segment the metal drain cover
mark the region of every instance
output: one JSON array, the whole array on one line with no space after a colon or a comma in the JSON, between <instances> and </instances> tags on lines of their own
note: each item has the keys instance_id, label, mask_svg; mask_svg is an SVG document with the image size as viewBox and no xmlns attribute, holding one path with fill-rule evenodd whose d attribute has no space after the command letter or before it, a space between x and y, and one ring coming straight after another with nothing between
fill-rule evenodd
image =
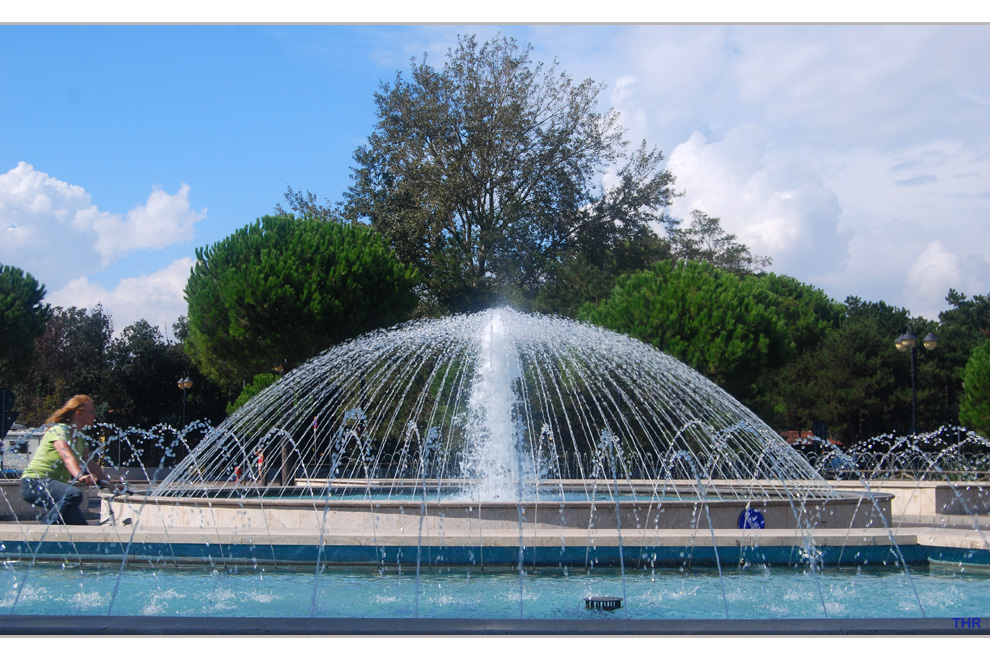
<instances>
[{"instance_id":1,"label":"metal drain cover","mask_svg":"<svg viewBox=\"0 0 990 660\"><path fill-rule=\"evenodd\" d=\"M586 597L584 600L587 609L593 609L612 610L620 608L622 605L622 597L607 597L597 596L595 597Z\"/></svg>"}]
</instances>

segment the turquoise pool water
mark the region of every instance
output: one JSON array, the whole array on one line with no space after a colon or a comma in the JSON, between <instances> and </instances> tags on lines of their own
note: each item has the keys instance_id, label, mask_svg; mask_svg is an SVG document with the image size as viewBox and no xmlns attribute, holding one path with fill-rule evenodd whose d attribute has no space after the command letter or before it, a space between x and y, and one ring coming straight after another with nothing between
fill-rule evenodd
<instances>
[{"instance_id":1,"label":"turquoise pool water","mask_svg":"<svg viewBox=\"0 0 990 660\"><path fill-rule=\"evenodd\" d=\"M622 573L617 569L518 571L453 568L415 574L415 568L328 569L321 572L251 568L222 571L205 568L124 569L113 566L55 566L8 562L0 567L0 614L313 617L383 617L580 619L611 618L646 619L724 619L738 619L952 617L985 616L990 610L990 579L985 575L941 571L923 566L912 566L910 575L896 569L829 569L814 573L807 569L754 566L725 570L721 578L716 570L638 569ZM624 598L623 608L611 612L585 609L584 597L615 596Z\"/></svg>"}]
</instances>

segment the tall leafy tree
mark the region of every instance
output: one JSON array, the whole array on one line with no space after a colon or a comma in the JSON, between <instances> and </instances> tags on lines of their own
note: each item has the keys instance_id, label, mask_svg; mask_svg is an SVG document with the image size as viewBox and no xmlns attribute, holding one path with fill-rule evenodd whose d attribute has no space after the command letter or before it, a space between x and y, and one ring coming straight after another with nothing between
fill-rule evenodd
<instances>
[{"instance_id":1,"label":"tall leafy tree","mask_svg":"<svg viewBox=\"0 0 990 660\"><path fill-rule=\"evenodd\" d=\"M920 383L932 390L931 396L925 398L924 405L925 414L937 417L948 422L959 420L964 373L973 351L990 337L990 297L983 295L970 297L951 288L946 297L949 308L939 314L939 324L934 330L939 340L938 347L927 356L919 369Z\"/></svg>"},{"instance_id":2,"label":"tall leafy tree","mask_svg":"<svg viewBox=\"0 0 990 660\"><path fill-rule=\"evenodd\" d=\"M294 190L290 185L283 196L289 209L284 208L279 202L275 207L275 215L294 215L298 217L311 217L326 221L341 221L341 216L335 207L330 204L329 199L325 205L320 203L315 193L308 190L304 191Z\"/></svg>"},{"instance_id":3,"label":"tall leafy tree","mask_svg":"<svg viewBox=\"0 0 990 660\"><path fill-rule=\"evenodd\" d=\"M246 381L280 363L289 368L358 333L405 320L418 302L413 290L416 280L416 269L399 263L381 237L370 227L289 216L266 216L208 248L200 248L184 293L188 304L188 347L193 360L205 375L235 394Z\"/></svg>"},{"instance_id":4,"label":"tall leafy tree","mask_svg":"<svg viewBox=\"0 0 990 660\"><path fill-rule=\"evenodd\" d=\"M845 306L831 298L819 288L803 283L792 277L771 273L763 273L755 276L755 280L777 297L777 309L785 324L791 344L796 352L805 352L816 347L830 331L838 328L845 315Z\"/></svg>"},{"instance_id":5,"label":"tall leafy tree","mask_svg":"<svg viewBox=\"0 0 990 660\"><path fill-rule=\"evenodd\" d=\"M641 236L635 239L620 240L597 255L572 250L549 269L545 281L530 304L534 311L576 317L581 307L586 303L599 304L608 298L619 276L648 268L658 261L669 258L671 254L668 242L650 230L644 230Z\"/></svg>"},{"instance_id":6,"label":"tall leafy tree","mask_svg":"<svg viewBox=\"0 0 990 660\"><path fill-rule=\"evenodd\" d=\"M775 307L783 322L788 339L788 356L785 362L763 371L759 377L759 396L752 406L768 423L781 430L807 429L815 419L812 410L821 397L828 394L816 391L810 386L805 356L816 353L827 336L836 331L845 317L845 306L833 300L821 290L790 277L769 273L764 273L754 277L776 297Z\"/></svg>"},{"instance_id":7,"label":"tall leafy tree","mask_svg":"<svg viewBox=\"0 0 990 660\"><path fill-rule=\"evenodd\" d=\"M828 333L817 350L804 354L799 363L809 397L806 402L809 418L827 420L833 434L841 443L850 444L890 432L909 433L911 421L911 393L910 358L894 348L894 341L909 323L920 336L929 330L923 319L912 319L907 310L891 306L883 302L867 302L855 297L846 299L845 317L838 328ZM919 375L918 402L918 429L922 430L942 423L923 414L925 401L929 393ZM919 365L927 361L930 357L923 348L916 356Z\"/></svg>"},{"instance_id":8,"label":"tall leafy tree","mask_svg":"<svg viewBox=\"0 0 990 660\"><path fill-rule=\"evenodd\" d=\"M33 364L35 353L34 343L44 332L51 313L50 307L43 303L45 288L31 275L16 267L0 265L0 339L0 387L9 387L20 381L29 371Z\"/></svg>"},{"instance_id":9,"label":"tall leafy tree","mask_svg":"<svg viewBox=\"0 0 990 660\"><path fill-rule=\"evenodd\" d=\"M963 393L961 398L959 419L961 424L986 437L990 437L990 341L985 341L973 350L963 373Z\"/></svg>"},{"instance_id":10,"label":"tall leafy tree","mask_svg":"<svg viewBox=\"0 0 990 660\"><path fill-rule=\"evenodd\" d=\"M757 378L765 369L782 364L789 354L790 342L783 319L778 311L780 299L754 277L742 277L716 268L710 263L661 261L651 269L620 277L609 299L597 306L587 305L581 310L581 318L646 341L698 370L747 404L755 402Z\"/></svg>"},{"instance_id":11,"label":"tall leafy tree","mask_svg":"<svg viewBox=\"0 0 990 660\"><path fill-rule=\"evenodd\" d=\"M478 44L473 36L460 36L441 69L413 60L408 82L400 73L375 96L378 121L366 144L355 152L354 182L346 194L346 214L353 218L366 218L387 237L403 261L417 266L423 275L429 302L439 309L461 311L486 306L507 289L516 289L530 298L570 250L587 250L593 263L599 251L649 230L649 223L663 220L672 195L673 177L662 168L662 153L644 146L628 155L616 111L598 112L600 85L590 80L576 83L566 74L531 61L530 50L505 37ZM615 169L617 184L605 190L598 182L607 168Z\"/></svg>"},{"instance_id":12,"label":"tall leafy tree","mask_svg":"<svg viewBox=\"0 0 990 660\"><path fill-rule=\"evenodd\" d=\"M145 429L163 422L177 428L182 426L182 392L177 386L178 380L188 375L194 380L194 386L187 394L193 396L192 405L187 406L186 422L206 418L216 423L224 411L216 400L211 407L202 403L218 398L205 378L200 377L184 350L181 342L166 340L158 328L141 319L125 328L120 336L111 341L108 352L109 369L106 402L109 408L105 419L123 428L134 426Z\"/></svg>"},{"instance_id":13,"label":"tall leafy tree","mask_svg":"<svg viewBox=\"0 0 990 660\"><path fill-rule=\"evenodd\" d=\"M181 372L174 373L175 381L172 385L176 388L175 411L180 411L178 404L182 401L181 392L177 385L179 379L186 377L192 378L194 385L186 391L187 407L186 420L206 420L214 424L218 423L224 418L228 397L224 390L204 376L192 360L188 349L189 339L189 329L187 316L182 315L172 325L172 341L166 340L170 354L179 354L175 359L177 365L181 366Z\"/></svg>"},{"instance_id":14,"label":"tall leafy tree","mask_svg":"<svg viewBox=\"0 0 990 660\"><path fill-rule=\"evenodd\" d=\"M673 257L678 260L710 262L718 268L739 274L743 274L762 271L772 263L772 258L753 255L747 246L737 241L736 235L726 233L721 226L721 219L712 217L699 210L693 210L691 223L687 228L676 225L668 227L667 233L672 245Z\"/></svg>"},{"instance_id":15,"label":"tall leafy tree","mask_svg":"<svg viewBox=\"0 0 990 660\"><path fill-rule=\"evenodd\" d=\"M722 229L720 219L695 210L690 226L682 227L680 220L665 218L666 238L661 237L652 231L648 218L642 223L592 223L578 233L579 242L559 262L551 267L533 305L535 310L574 316L584 302L598 303L606 298L620 275L649 268L659 260L707 262L721 270L741 275L759 273L773 262L770 258L753 255L747 246L739 242L734 234L728 234ZM636 187L631 183L625 183L605 195L598 218L624 217L630 214L614 199L624 197L616 191ZM794 280L790 293L795 293L804 286ZM768 279L767 283L781 283L781 279ZM798 296L807 299L807 291Z\"/></svg>"},{"instance_id":16,"label":"tall leafy tree","mask_svg":"<svg viewBox=\"0 0 990 660\"><path fill-rule=\"evenodd\" d=\"M81 393L92 395L104 414L106 410L105 395L109 370L108 352L113 330L110 318L98 304L93 310L55 307L43 334L34 342L37 358L29 375L14 388L24 424L38 425L71 396Z\"/></svg>"}]
</instances>

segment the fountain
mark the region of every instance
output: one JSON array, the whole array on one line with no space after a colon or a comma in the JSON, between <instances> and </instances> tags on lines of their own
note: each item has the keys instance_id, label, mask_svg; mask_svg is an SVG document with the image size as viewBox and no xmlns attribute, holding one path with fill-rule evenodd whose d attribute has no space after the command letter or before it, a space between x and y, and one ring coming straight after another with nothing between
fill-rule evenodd
<instances>
[{"instance_id":1,"label":"fountain","mask_svg":"<svg viewBox=\"0 0 990 660\"><path fill-rule=\"evenodd\" d=\"M881 496L864 503L835 490L773 431L723 391L681 363L641 343L592 326L504 310L416 323L363 337L322 354L262 393L209 436L146 498L116 498L113 517L140 521L144 526L320 529L322 533L382 534L415 529L418 536L482 535L496 531L515 535L543 530L653 532L666 529L733 529L747 510L758 511L762 526L774 529L869 528L875 516L889 516L889 503Z\"/></svg>"},{"instance_id":2,"label":"fountain","mask_svg":"<svg viewBox=\"0 0 990 660\"><path fill-rule=\"evenodd\" d=\"M145 566L154 589L179 592L180 566L206 568L214 581L301 579L311 586L305 616L391 616L366 603L360 614L325 613L323 591L346 592L349 584L394 574L406 579L393 595L403 616L435 616L421 593L428 579L466 575L478 585L504 577L517 597L508 616L525 619L531 574L591 575L606 588L624 593L633 617L661 618L648 604L658 574L703 576L706 586L677 587L714 593L694 616L730 619L822 615L869 616L871 612L831 603L837 570L875 570L904 590L915 617L938 604L909 568L934 561L973 572L990 563L979 498L966 514L975 522L950 538L929 527L892 527L896 497L871 487L869 480L830 482L761 420L715 385L673 358L627 337L577 322L500 310L412 323L347 341L295 369L210 432L163 478L149 472L144 492L101 496L105 526L79 529L23 525L0 532L3 557L30 565L26 578L12 563L6 575L17 585L11 611L29 610L24 585L39 577L46 561L114 566L109 609L130 609L127 583ZM756 596L744 615L732 614L736 576L757 582L773 566L790 575L811 600L788 613L758 614L769 593ZM589 597L587 581L563 580Z\"/></svg>"}]
</instances>

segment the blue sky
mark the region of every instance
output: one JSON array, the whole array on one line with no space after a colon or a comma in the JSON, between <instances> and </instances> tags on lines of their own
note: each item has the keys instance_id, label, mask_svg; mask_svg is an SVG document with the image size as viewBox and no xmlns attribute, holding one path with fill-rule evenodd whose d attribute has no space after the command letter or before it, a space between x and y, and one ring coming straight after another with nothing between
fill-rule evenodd
<instances>
[{"instance_id":1,"label":"blue sky","mask_svg":"<svg viewBox=\"0 0 990 660\"><path fill-rule=\"evenodd\" d=\"M288 185L336 202L348 185L353 152L365 139L375 123L373 93L416 55L439 65L459 33L476 33L481 40L500 32L532 44L537 60L558 59L561 70L605 83L602 107L615 106L633 144L643 139L663 149L682 193L672 212L685 219L695 207L722 219L723 226L774 263L771 269L822 288L839 301L851 294L904 307L934 319L950 286L971 295L990 293L990 75L990 27L983 25L384 25L98 26L0 25L0 262L24 268L45 284L51 304L90 307L101 301L119 330L141 317L165 327L186 309L181 294L197 246L209 245L273 209Z\"/></svg>"}]
</instances>

